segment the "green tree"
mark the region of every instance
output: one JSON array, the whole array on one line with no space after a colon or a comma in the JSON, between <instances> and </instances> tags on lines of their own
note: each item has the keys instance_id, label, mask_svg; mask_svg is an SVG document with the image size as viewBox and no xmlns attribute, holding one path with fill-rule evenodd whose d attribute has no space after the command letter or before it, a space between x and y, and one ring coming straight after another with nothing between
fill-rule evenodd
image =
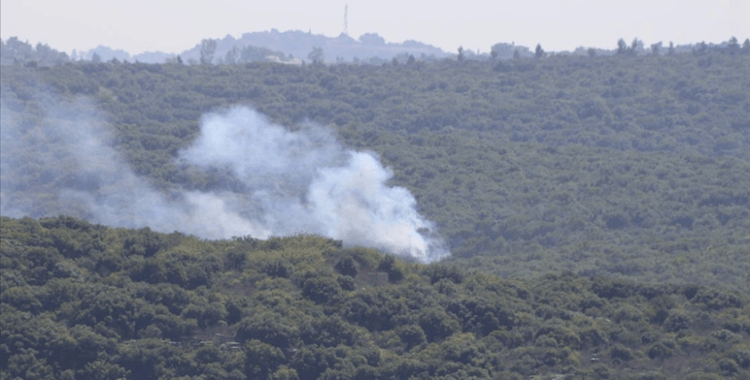
<instances>
[{"instance_id":1,"label":"green tree","mask_svg":"<svg viewBox=\"0 0 750 380\"><path fill-rule=\"evenodd\" d=\"M227 51L225 55L224 62L226 64L232 65L237 63L240 57L240 52L236 45L233 45L232 48Z\"/></svg>"},{"instance_id":2,"label":"green tree","mask_svg":"<svg viewBox=\"0 0 750 380\"><path fill-rule=\"evenodd\" d=\"M318 276L307 279L304 283L303 288L303 294L310 299L317 303L327 303L337 301L340 297L341 291L342 293L341 287L335 279L329 276Z\"/></svg>"},{"instance_id":3,"label":"green tree","mask_svg":"<svg viewBox=\"0 0 750 380\"><path fill-rule=\"evenodd\" d=\"M658 43L652 44L650 47L651 54L654 55L659 55L662 45L662 43L660 42Z\"/></svg>"},{"instance_id":4,"label":"green tree","mask_svg":"<svg viewBox=\"0 0 750 380\"><path fill-rule=\"evenodd\" d=\"M203 65L208 65L213 63L214 57L217 47L217 40L213 39L204 39L201 41L200 54L200 63Z\"/></svg>"},{"instance_id":5,"label":"green tree","mask_svg":"<svg viewBox=\"0 0 750 380\"><path fill-rule=\"evenodd\" d=\"M460 330L460 325L455 319L451 317L443 310L439 308L429 308L421 311L419 318L419 325L430 342L440 341Z\"/></svg>"},{"instance_id":6,"label":"green tree","mask_svg":"<svg viewBox=\"0 0 750 380\"><path fill-rule=\"evenodd\" d=\"M358 273L357 264L353 257L350 255L348 255L343 257L335 264L334 268L340 273L347 276L356 277Z\"/></svg>"},{"instance_id":7,"label":"green tree","mask_svg":"<svg viewBox=\"0 0 750 380\"><path fill-rule=\"evenodd\" d=\"M535 49L535 58L539 59L543 57L544 57L545 53L540 44L537 44L536 48Z\"/></svg>"},{"instance_id":8,"label":"green tree","mask_svg":"<svg viewBox=\"0 0 750 380\"><path fill-rule=\"evenodd\" d=\"M323 48L319 47L313 47L312 51L308 54L308 58L313 64L317 65L321 65L324 63L325 59L325 54Z\"/></svg>"},{"instance_id":9,"label":"green tree","mask_svg":"<svg viewBox=\"0 0 750 380\"><path fill-rule=\"evenodd\" d=\"M638 51L642 49L643 43L642 41L637 38L634 38L629 49L629 55L633 55L634 56L638 54Z\"/></svg>"},{"instance_id":10,"label":"green tree","mask_svg":"<svg viewBox=\"0 0 750 380\"><path fill-rule=\"evenodd\" d=\"M619 55L627 55L628 53L628 48L627 44L623 38L621 38L617 41L617 45L616 54Z\"/></svg>"},{"instance_id":11,"label":"green tree","mask_svg":"<svg viewBox=\"0 0 750 380\"><path fill-rule=\"evenodd\" d=\"M424 331L419 325L415 324L408 324L410 325L401 326L397 329L397 333L400 337L401 341L407 345L407 350L408 350L425 342L427 339L426 335Z\"/></svg>"},{"instance_id":12,"label":"green tree","mask_svg":"<svg viewBox=\"0 0 750 380\"><path fill-rule=\"evenodd\" d=\"M698 55L702 55L706 54L708 50L708 45L704 42L706 41L703 41L699 43L693 48L693 54Z\"/></svg>"},{"instance_id":13,"label":"green tree","mask_svg":"<svg viewBox=\"0 0 750 380\"><path fill-rule=\"evenodd\" d=\"M381 261L378 266L378 270L387 273L389 281L393 283L400 281L404 278L404 273L403 262L397 259L392 255L385 255Z\"/></svg>"},{"instance_id":14,"label":"green tree","mask_svg":"<svg viewBox=\"0 0 750 380\"><path fill-rule=\"evenodd\" d=\"M276 371L280 365L287 363L287 360L283 352L278 348L263 342L256 339L251 339L246 342L244 346L245 357L245 372L250 378L257 379L264 379L269 378L269 375Z\"/></svg>"},{"instance_id":15,"label":"green tree","mask_svg":"<svg viewBox=\"0 0 750 380\"><path fill-rule=\"evenodd\" d=\"M733 54L736 52L740 50L740 46L736 37L732 36L729 40L727 44L727 47L729 51Z\"/></svg>"}]
</instances>

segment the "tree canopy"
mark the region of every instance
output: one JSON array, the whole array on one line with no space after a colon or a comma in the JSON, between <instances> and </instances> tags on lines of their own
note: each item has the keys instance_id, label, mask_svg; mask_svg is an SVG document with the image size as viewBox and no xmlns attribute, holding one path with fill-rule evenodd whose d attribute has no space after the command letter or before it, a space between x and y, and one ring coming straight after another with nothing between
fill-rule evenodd
<instances>
[{"instance_id":1,"label":"tree canopy","mask_svg":"<svg viewBox=\"0 0 750 380\"><path fill-rule=\"evenodd\" d=\"M114 229L68 217L11 219L3 216L0 220L1 300L0 376L4 378L66 379L70 378L139 379L211 378L216 379L314 379L347 378L408 379L527 378L532 375L558 374L587 379L657 376L667 379L713 374L742 379L750 373L750 298L735 291L698 285L649 285L629 280L583 277L569 272L541 277L534 281L510 280L449 264L416 265L366 248L342 248L339 241L305 235L261 241L247 237L211 242L176 233L163 235L149 230Z\"/></svg>"}]
</instances>

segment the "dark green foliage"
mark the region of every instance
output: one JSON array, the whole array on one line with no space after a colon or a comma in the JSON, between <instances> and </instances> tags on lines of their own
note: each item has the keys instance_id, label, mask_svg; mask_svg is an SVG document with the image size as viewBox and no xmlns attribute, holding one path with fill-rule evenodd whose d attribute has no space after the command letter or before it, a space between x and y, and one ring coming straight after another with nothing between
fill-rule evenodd
<instances>
[{"instance_id":1,"label":"dark green foliage","mask_svg":"<svg viewBox=\"0 0 750 380\"><path fill-rule=\"evenodd\" d=\"M418 325L412 324L414 325L406 325L401 327L396 330L402 342L407 345L407 349L411 349L412 347L416 346L425 342L427 338L425 333L423 329Z\"/></svg>"},{"instance_id":2,"label":"dark green foliage","mask_svg":"<svg viewBox=\"0 0 750 380\"><path fill-rule=\"evenodd\" d=\"M742 308L743 303L737 295L717 290L712 290L704 289L696 294L694 300L704 304L708 308L718 310L729 307Z\"/></svg>"},{"instance_id":3,"label":"dark green foliage","mask_svg":"<svg viewBox=\"0 0 750 380\"><path fill-rule=\"evenodd\" d=\"M239 342L243 342L251 340L257 340L286 350L293 346L299 338L299 332L293 321L288 318L276 313L268 311L259 311L253 315L242 320L237 329L236 337Z\"/></svg>"},{"instance_id":4,"label":"dark green foliage","mask_svg":"<svg viewBox=\"0 0 750 380\"><path fill-rule=\"evenodd\" d=\"M18 277L0 291L0 366L3 376L46 378L176 378L181 376L232 379L266 378L311 379L326 378L512 378L516 375L566 373L585 378L625 378L628 366L639 365L632 378L659 378L658 369L676 360L692 362L682 373L713 371L728 376L747 376L749 364L746 310L735 307L707 308L711 300L729 299L730 305L747 305L746 297L732 293L710 292L706 287L654 286L622 280L589 279L569 273L545 276L530 284L440 264L423 266L364 250L342 250L338 242L309 236L277 238L267 242L201 241L187 236L150 233L155 243L150 256L145 251L126 249L126 241L144 231L115 230L67 218L38 220L2 218L2 275ZM70 262L56 247L88 239L97 233L102 246L90 245ZM379 268L402 274L399 281L360 285L365 272ZM241 266L225 271L227 251L244 252ZM354 277L339 274L335 267L347 257L358 270ZM96 271L98 261L113 260L106 252L121 252L117 262L106 271ZM59 276L51 263L67 263L67 274ZM202 275L194 277L192 267L200 267ZM190 278L210 279L197 283Z\"/></svg>"},{"instance_id":5,"label":"dark green foliage","mask_svg":"<svg viewBox=\"0 0 750 380\"><path fill-rule=\"evenodd\" d=\"M671 332L677 332L684 329L689 329L692 325L692 320L688 313L682 310L673 310L669 312L669 315L664 322L664 326L666 331Z\"/></svg>"},{"instance_id":6,"label":"dark green foliage","mask_svg":"<svg viewBox=\"0 0 750 380\"><path fill-rule=\"evenodd\" d=\"M344 256L336 263L335 268L341 274L353 277L357 277L356 276L358 272L357 265L354 259L350 256Z\"/></svg>"},{"instance_id":7,"label":"dark green foliage","mask_svg":"<svg viewBox=\"0 0 750 380\"><path fill-rule=\"evenodd\" d=\"M433 265L425 271L429 278L431 283L434 284L442 279L446 279L456 284L460 284L463 280L463 271L458 269L456 266L438 265Z\"/></svg>"},{"instance_id":8,"label":"dark green foliage","mask_svg":"<svg viewBox=\"0 0 750 380\"><path fill-rule=\"evenodd\" d=\"M713 373L696 373L688 375L685 379L686 380L719 380L723 379L723 377L717 374Z\"/></svg>"},{"instance_id":9,"label":"dark green foliage","mask_svg":"<svg viewBox=\"0 0 750 380\"><path fill-rule=\"evenodd\" d=\"M289 265L281 260L274 260L265 264L263 267L263 271L267 274L272 277L278 277L287 278L291 276L292 270Z\"/></svg>"},{"instance_id":10,"label":"dark green foliage","mask_svg":"<svg viewBox=\"0 0 750 380\"><path fill-rule=\"evenodd\" d=\"M231 250L226 253L225 261L225 268L240 271L242 270L245 264L247 259L246 252L241 251L237 250Z\"/></svg>"},{"instance_id":11,"label":"dark green foliage","mask_svg":"<svg viewBox=\"0 0 750 380\"><path fill-rule=\"evenodd\" d=\"M631 350L621 345L614 345L610 350L610 357L615 360L619 362L625 362L629 361L634 358Z\"/></svg>"},{"instance_id":12,"label":"dark green foliage","mask_svg":"<svg viewBox=\"0 0 750 380\"><path fill-rule=\"evenodd\" d=\"M337 280L331 277L315 277L305 280L303 287L303 295L317 303L325 303L337 300L339 297L342 290Z\"/></svg>"},{"instance_id":13,"label":"dark green foliage","mask_svg":"<svg viewBox=\"0 0 750 380\"><path fill-rule=\"evenodd\" d=\"M400 266L401 263L392 255L387 255L383 257L383 258L377 268L380 271L387 273L389 282L397 282L403 279L404 275L403 270Z\"/></svg>"},{"instance_id":14,"label":"dark green foliage","mask_svg":"<svg viewBox=\"0 0 750 380\"><path fill-rule=\"evenodd\" d=\"M398 321L403 318L406 311L406 305L387 291L378 289L363 292L359 292L354 296L348 299L344 307L344 316L351 322L368 328L374 330L389 330L394 328L398 325Z\"/></svg>"},{"instance_id":15,"label":"dark green foliage","mask_svg":"<svg viewBox=\"0 0 750 380\"><path fill-rule=\"evenodd\" d=\"M669 342L658 342L653 345L648 349L647 353L649 357L653 360L660 359L665 359L673 355L674 350L672 346L674 345Z\"/></svg>"},{"instance_id":16,"label":"dark green foliage","mask_svg":"<svg viewBox=\"0 0 750 380\"><path fill-rule=\"evenodd\" d=\"M428 340L432 342L442 340L446 338L459 330L460 326L457 321L444 311L436 308L432 308L421 311L418 322Z\"/></svg>"},{"instance_id":17,"label":"dark green foliage","mask_svg":"<svg viewBox=\"0 0 750 380\"><path fill-rule=\"evenodd\" d=\"M255 339L251 339L245 343L244 347L245 357L245 374L251 378L268 378L270 374L274 373L281 364L288 362L282 351L278 348Z\"/></svg>"},{"instance_id":18,"label":"dark green foliage","mask_svg":"<svg viewBox=\"0 0 750 380\"><path fill-rule=\"evenodd\" d=\"M353 278L352 277L347 275L348 276L339 276L335 279L339 284L342 290L348 291L352 291L356 289L356 284Z\"/></svg>"},{"instance_id":19,"label":"dark green foliage","mask_svg":"<svg viewBox=\"0 0 750 380\"><path fill-rule=\"evenodd\" d=\"M152 231L147 227L136 231L126 238L123 245L123 247L129 255L130 254L140 255L146 257L152 257L161 247L160 235Z\"/></svg>"}]
</instances>

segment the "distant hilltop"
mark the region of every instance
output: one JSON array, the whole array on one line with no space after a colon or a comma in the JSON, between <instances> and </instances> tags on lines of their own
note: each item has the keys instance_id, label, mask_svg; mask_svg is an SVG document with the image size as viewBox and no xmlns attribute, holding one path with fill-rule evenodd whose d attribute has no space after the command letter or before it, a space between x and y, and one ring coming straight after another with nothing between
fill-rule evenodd
<instances>
[{"instance_id":1,"label":"distant hilltop","mask_svg":"<svg viewBox=\"0 0 750 380\"><path fill-rule=\"evenodd\" d=\"M408 40L402 43L388 43L376 33L368 33L361 36L357 40L343 33L337 37L327 37L323 35L300 31L293 31L279 32L276 28L270 31L245 33L238 39L228 35L222 39L216 40L216 49L214 57L214 63L226 59L227 55L235 48L240 51L248 46L277 52L269 55L279 56L283 52L282 58L297 59L312 61L309 56L314 48L319 48L324 62L331 63L346 61L362 61L374 58L384 60L390 60L395 57L412 55L418 58L422 57L441 58L451 55L439 48L413 40ZM183 60L199 60L202 44L197 44L195 47L180 54Z\"/></svg>"},{"instance_id":2,"label":"distant hilltop","mask_svg":"<svg viewBox=\"0 0 750 380\"><path fill-rule=\"evenodd\" d=\"M176 59L178 55L186 63L201 63L201 50L207 42L212 45L211 64L262 61L270 61L296 64L313 61L309 56L314 48L318 48L324 63L389 60L412 55L416 58L426 59L438 59L453 55L434 46L411 40L400 43L389 43L376 33L368 33L361 36L357 40L343 33L336 38L297 30L281 32L273 28L271 31L244 33L239 39L229 35L221 39L207 39L176 55L162 52L148 52L132 55L123 50L116 50L106 46L100 46L85 52L73 52L71 59L97 60L108 61L112 59L134 61L145 63L161 63Z\"/></svg>"}]
</instances>

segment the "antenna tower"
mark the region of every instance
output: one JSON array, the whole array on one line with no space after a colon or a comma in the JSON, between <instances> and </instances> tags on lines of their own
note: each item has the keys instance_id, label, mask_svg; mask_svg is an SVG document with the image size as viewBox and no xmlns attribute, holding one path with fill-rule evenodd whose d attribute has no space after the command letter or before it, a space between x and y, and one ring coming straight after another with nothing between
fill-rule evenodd
<instances>
[{"instance_id":1,"label":"antenna tower","mask_svg":"<svg viewBox=\"0 0 750 380\"><path fill-rule=\"evenodd\" d=\"M343 33L348 36L348 4L345 5L344 16L344 29Z\"/></svg>"}]
</instances>

